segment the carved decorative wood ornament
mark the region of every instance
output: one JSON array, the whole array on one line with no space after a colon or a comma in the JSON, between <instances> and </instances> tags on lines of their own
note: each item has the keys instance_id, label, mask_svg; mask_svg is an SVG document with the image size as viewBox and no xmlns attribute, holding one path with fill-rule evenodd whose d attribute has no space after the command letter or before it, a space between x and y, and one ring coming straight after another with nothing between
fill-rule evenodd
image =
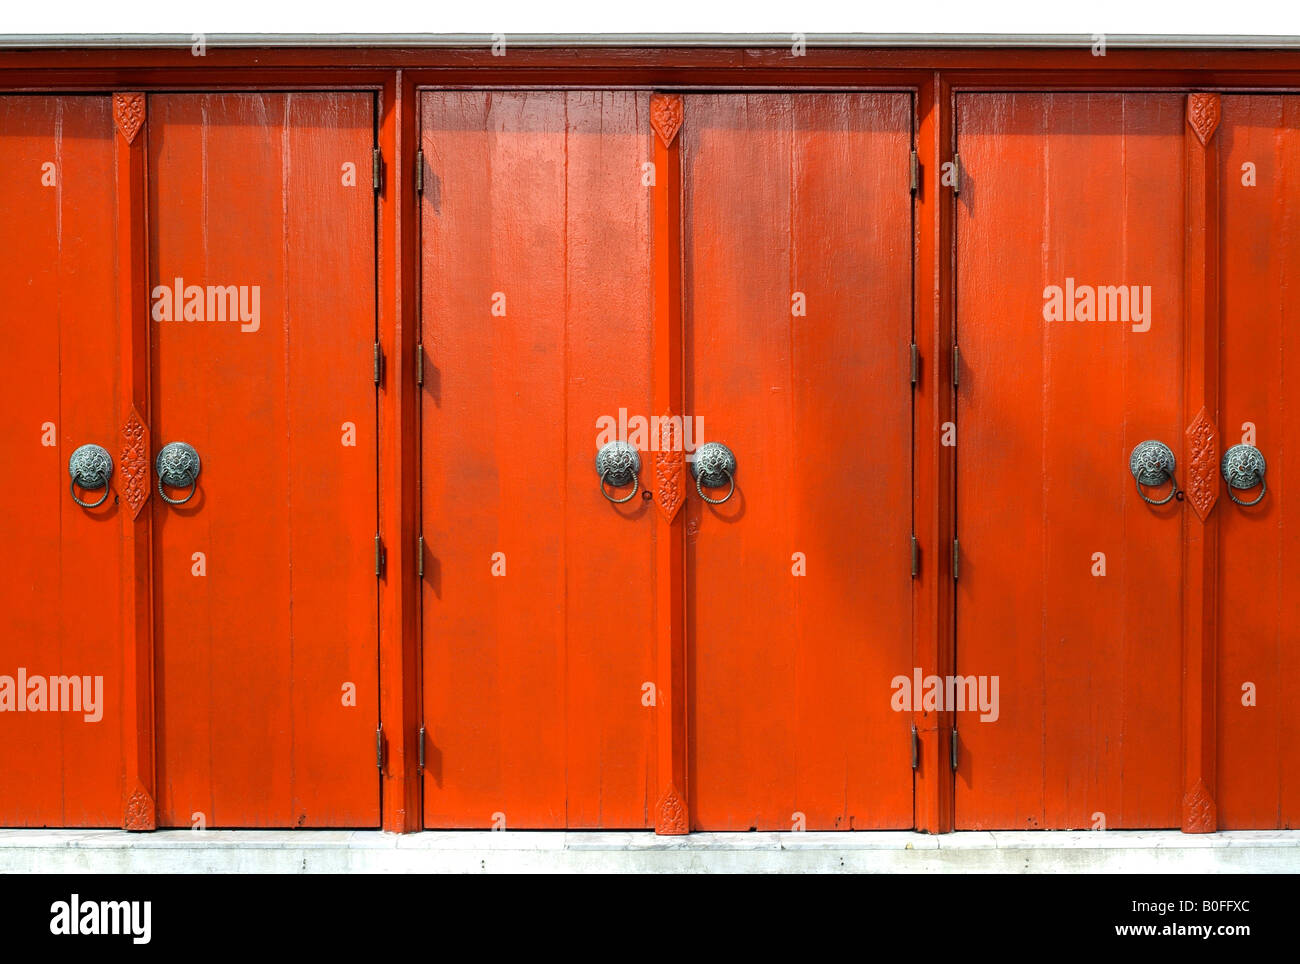
<instances>
[{"instance_id":1,"label":"carved decorative wood ornament","mask_svg":"<svg viewBox=\"0 0 1300 964\"><path fill-rule=\"evenodd\" d=\"M124 441L119 462L124 484L124 496L131 513L132 520L136 518L147 501L151 491L149 471L149 432L134 405L123 428Z\"/></svg>"},{"instance_id":2,"label":"carved decorative wood ornament","mask_svg":"<svg viewBox=\"0 0 1300 964\"><path fill-rule=\"evenodd\" d=\"M1206 520L1217 499L1219 488L1217 429L1203 406L1186 430L1187 474L1185 488L1188 501L1202 522Z\"/></svg>"},{"instance_id":3,"label":"carved decorative wood ornament","mask_svg":"<svg viewBox=\"0 0 1300 964\"><path fill-rule=\"evenodd\" d=\"M1186 794L1183 803L1184 814L1182 831L1186 833L1206 833L1215 831L1217 821L1214 802L1210 796L1203 781L1198 781L1193 789Z\"/></svg>"},{"instance_id":4,"label":"carved decorative wood ornament","mask_svg":"<svg viewBox=\"0 0 1300 964\"><path fill-rule=\"evenodd\" d=\"M656 94L650 99L650 117L652 126L665 147L670 147L682 125L684 113L681 96Z\"/></svg>"},{"instance_id":5,"label":"carved decorative wood ornament","mask_svg":"<svg viewBox=\"0 0 1300 964\"><path fill-rule=\"evenodd\" d=\"M662 835L683 835L689 833L689 824L685 806L675 786L670 784L666 792L659 802L657 809L656 824L656 833Z\"/></svg>"},{"instance_id":6,"label":"carved decorative wood ornament","mask_svg":"<svg viewBox=\"0 0 1300 964\"><path fill-rule=\"evenodd\" d=\"M118 130L129 145L133 142L144 122L146 109L146 101L145 94L140 92L120 92L113 95L113 116Z\"/></svg>"},{"instance_id":7,"label":"carved decorative wood ornament","mask_svg":"<svg viewBox=\"0 0 1300 964\"><path fill-rule=\"evenodd\" d=\"M1202 145L1206 145L1216 130L1220 120L1220 96L1214 93L1191 93L1187 100L1187 120Z\"/></svg>"},{"instance_id":8,"label":"carved decorative wood ornament","mask_svg":"<svg viewBox=\"0 0 1300 964\"><path fill-rule=\"evenodd\" d=\"M148 831L156 829L156 822L154 802L142 787L137 786L130 795L125 805L124 812L123 829L137 831Z\"/></svg>"},{"instance_id":9,"label":"carved decorative wood ornament","mask_svg":"<svg viewBox=\"0 0 1300 964\"><path fill-rule=\"evenodd\" d=\"M655 499L667 522L672 521L679 510L683 500L684 456L681 437L677 427L678 423L669 412L660 419L661 431L659 447L654 456L655 480Z\"/></svg>"}]
</instances>

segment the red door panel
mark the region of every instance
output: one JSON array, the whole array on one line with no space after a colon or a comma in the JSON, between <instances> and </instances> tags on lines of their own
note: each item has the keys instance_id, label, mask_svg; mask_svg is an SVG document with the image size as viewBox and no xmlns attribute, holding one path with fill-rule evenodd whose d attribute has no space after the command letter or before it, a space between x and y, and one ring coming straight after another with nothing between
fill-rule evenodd
<instances>
[{"instance_id":1,"label":"red door panel","mask_svg":"<svg viewBox=\"0 0 1300 964\"><path fill-rule=\"evenodd\" d=\"M1300 176L1300 97L1247 95L1221 98L1222 121L1216 136L1221 183L1222 321L1220 424L1222 449L1244 442L1257 446L1265 458L1267 491L1259 505L1247 508L1233 504L1224 485L1215 509L1220 529L1217 716L1218 730L1217 807L1221 829L1293 828L1300 825L1300 731L1293 705L1300 678L1300 592L1300 568L1295 533L1300 525L1300 501L1289 497L1289 482L1300 477L1300 447L1292 441L1291 414L1300 408L1300 374L1295 359L1300 350L1293 291L1297 283L1300 209L1294 196L1295 177ZM1260 494L1254 490L1236 493L1245 502Z\"/></svg>"},{"instance_id":2,"label":"red door panel","mask_svg":"<svg viewBox=\"0 0 1300 964\"><path fill-rule=\"evenodd\" d=\"M653 709L643 704L643 685L653 680L653 550L650 505L639 497L618 507L602 498L594 464L601 418L650 416L650 199L642 167L652 156L645 92L431 92L421 94L421 130L426 169L422 208L422 334L426 368L422 399L423 673L428 752L424 786L426 827L639 828L651 824Z\"/></svg>"},{"instance_id":3,"label":"red door panel","mask_svg":"<svg viewBox=\"0 0 1300 964\"><path fill-rule=\"evenodd\" d=\"M0 96L0 230L5 235L0 266L0 326L6 332L0 391L4 416L0 423L0 538L8 560L0 585L0 783L0 826L120 826L122 807L120 596L121 541L120 472L111 477L108 500L96 509L82 509L69 496L68 458L80 444L100 444L119 463L121 417L116 408L118 336L115 261L114 135L109 97ZM59 681L56 711L48 680L74 676L102 694L94 709L67 683ZM82 493L83 501L98 501L103 491Z\"/></svg>"},{"instance_id":4,"label":"red door panel","mask_svg":"<svg viewBox=\"0 0 1300 964\"><path fill-rule=\"evenodd\" d=\"M957 339L961 350L956 451L960 567L957 585L956 661L958 676L999 677L997 720L975 711L958 712L959 760L955 820L959 829L1090 828L1102 817L1109 828L1174 827L1180 824L1181 502L1154 509L1141 500L1127 466L1134 444L1159 439L1181 453L1185 98L1180 94L963 94L956 105L962 184L957 206ZM1044 319L1049 286L1075 286L1151 286L1149 329L1130 305L1128 322Z\"/></svg>"},{"instance_id":5,"label":"red door panel","mask_svg":"<svg viewBox=\"0 0 1300 964\"><path fill-rule=\"evenodd\" d=\"M815 94L689 95L682 129L684 276L687 414L703 419L703 440L724 442L737 456L736 493L726 505L707 506L692 491L686 502L686 573L691 787L694 827L703 830L789 829L801 820L807 829L898 828L912 826L911 715L891 709L891 679L912 673L910 543L911 519L911 199L908 182L912 106L908 94Z\"/></svg>"},{"instance_id":6,"label":"red door panel","mask_svg":"<svg viewBox=\"0 0 1300 964\"><path fill-rule=\"evenodd\" d=\"M196 495L188 505L171 507L153 495L159 825L190 826L200 813L207 826L375 826L380 820L374 733L378 724L376 534L376 397L371 365L375 328L374 196L370 178L374 103L369 93L318 93L159 95L149 99L149 204L155 449L175 440L192 444L202 460ZM202 320L184 316L185 295L169 314L159 307L177 283L202 289ZM243 289L240 320L222 320L208 287Z\"/></svg>"}]
</instances>

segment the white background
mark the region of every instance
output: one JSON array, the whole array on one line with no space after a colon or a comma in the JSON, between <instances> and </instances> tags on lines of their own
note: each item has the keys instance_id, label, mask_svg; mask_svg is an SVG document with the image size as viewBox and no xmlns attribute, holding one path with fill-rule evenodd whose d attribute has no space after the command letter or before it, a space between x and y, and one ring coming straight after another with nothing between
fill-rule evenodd
<instances>
[{"instance_id":1,"label":"white background","mask_svg":"<svg viewBox=\"0 0 1300 964\"><path fill-rule=\"evenodd\" d=\"M243 33L756 33L943 33L1300 35L1300 0L1122 0L981 2L977 0L858 0L559 0L300 0L290 4L267 0L215 0L197 5L164 0L0 0L0 34Z\"/></svg>"}]
</instances>

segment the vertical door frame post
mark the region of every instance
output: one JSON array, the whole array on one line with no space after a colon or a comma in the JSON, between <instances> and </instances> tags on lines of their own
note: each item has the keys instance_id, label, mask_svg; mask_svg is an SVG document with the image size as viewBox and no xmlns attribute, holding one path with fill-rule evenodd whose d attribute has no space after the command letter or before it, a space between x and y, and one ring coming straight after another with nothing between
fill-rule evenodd
<instances>
[{"instance_id":1,"label":"vertical door frame post","mask_svg":"<svg viewBox=\"0 0 1300 964\"><path fill-rule=\"evenodd\" d=\"M418 292L420 214L413 167L418 144L416 87L409 71L399 70L385 78L378 94L377 144L390 175L383 178L377 197L376 253L377 339L391 360L378 390L378 497L379 529L390 557L385 575L379 578L379 716L386 745L380 774L382 830L399 833L419 831L423 826L422 786L419 768L421 715L420 594L419 559L415 558L419 507L419 421L420 387L414 382L419 323Z\"/></svg>"},{"instance_id":2,"label":"vertical door frame post","mask_svg":"<svg viewBox=\"0 0 1300 964\"><path fill-rule=\"evenodd\" d=\"M653 132L655 177L652 198L654 299L652 380L654 411L661 414L658 450L653 453L653 494L658 507L655 546L656 736L657 787L654 819L656 834L672 835L690 832L689 788L687 781L687 718L683 511L687 488L681 421L684 416L684 363L682 268L682 178L679 131L684 119L683 97L673 94L653 94L648 111Z\"/></svg>"},{"instance_id":3,"label":"vertical door frame post","mask_svg":"<svg viewBox=\"0 0 1300 964\"><path fill-rule=\"evenodd\" d=\"M1216 830L1216 676L1218 523L1213 511L1219 494L1219 345L1220 341L1219 268L1219 173L1217 132L1222 104L1218 93L1192 93L1187 96L1184 136L1186 155L1187 214L1185 255L1186 283L1183 453L1179 463L1183 467L1186 504L1183 514L1183 765L1182 830L1190 834Z\"/></svg>"},{"instance_id":4,"label":"vertical door frame post","mask_svg":"<svg viewBox=\"0 0 1300 964\"><path fill-rule=\"evenodd\" d=\"M123 565L122 582L123 828L145 832L156 828L153 611L152 534L149 500L152 489L150 380L151 358L148 300L147 170L147 95L142 92L116 92L112 95L117 242L117 279L120 369L117 412L121 427L120 484Z\"/></svg>"},{"instance_id":5,"label":"vertical door frame post","mask_svg":"<svg viewBox=\"0 0 1300 964\"><path fill-rule=\"evenodd\" d=\"M913 581L913 643L915 659L924 676L953 674L955 591L951 556L955 530L955 449L941 444L944 422L955 421L956 400L951 369L955 331L953 276L955 205L950 189L941 185L942 164L955 149L954 102L951 84L937 70L919 86L916 95L915 147L920 167L914 210L914 338L921 359L913 397L913 525L920 547L919 574ZM955 781L949 754L952 713L924 712L917 708L912 713L920 748L914 778L914 829L936 834L953 830Z\"/></svg>"}]
</instances>

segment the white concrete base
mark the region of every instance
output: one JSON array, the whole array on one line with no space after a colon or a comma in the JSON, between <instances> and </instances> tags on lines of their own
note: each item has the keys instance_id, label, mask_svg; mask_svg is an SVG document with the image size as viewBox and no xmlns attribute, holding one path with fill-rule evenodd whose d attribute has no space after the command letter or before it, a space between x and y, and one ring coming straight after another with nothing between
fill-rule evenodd
<instances>
[{"instance_id":1,"label":"white concrete base","mask_svg":"<svg viewBox=\"0 0 1300 964\"><path fill-rule=\"evenodd\" d=\"M142 834L108 830L0 830L0 873L120 873L551 872L866 872L1287 873L1300 873L1300 831L1227 832L1187 836L1176 831L964 832L937 836L907 832L800 833L699 833L681 837L659 837L647 832L426 832L401 836L374 831L164 831Z\"/></svg>"}]
</instances>

